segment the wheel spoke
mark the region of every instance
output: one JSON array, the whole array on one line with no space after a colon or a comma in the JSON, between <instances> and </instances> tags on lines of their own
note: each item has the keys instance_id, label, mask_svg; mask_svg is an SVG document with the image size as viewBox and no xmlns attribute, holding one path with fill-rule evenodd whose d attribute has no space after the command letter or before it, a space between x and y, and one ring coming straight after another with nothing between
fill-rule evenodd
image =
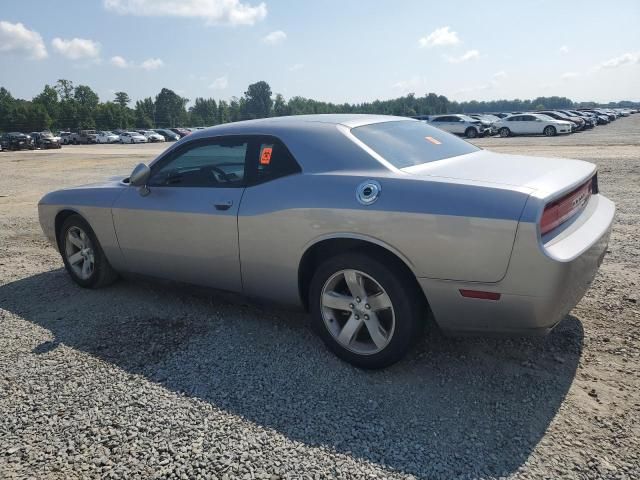
<instances>
[{"instance_id":1,"label":"wheel spoke","mask_svg":"<svg viewBox=\"0 0 640 480\"><path fill-rule=\"evenodd\" d=\"M349 289L349 290L354 298L359 298L364 299L366 296L366 292L362 283L363 279L361 275L357 272L353 270L346 270L344 274L345 280Z\"/></svg>"},{"instance_id":2,"label":"wheel spoke","mask_svg":"<svg viewBox=\"0 0 640 480\"><path fill-rule=\"evenodd\" d=\"M82 275L85 279L86 278L90 275L90 264L89 260L85 259L82 265Z\"/></svg>"},{"instance_id":3,"label":"wheel spoke","mask_svg":"<svg viewBox=\"0 0 640 480\"><path fill-rule=\"evenodd\" d=\"M388 341L388 334L383 328L376 314L372 313L369 317L369 319L364 322L368 332L372 340L379 349L385 347Z\"/></svg>"},{"instance_id":4,"label":"wheel spoke","mask_svg":"<svg viewBox=\"0 0 640 480\"><path fill-rule=\"evenodd\" d=\"M68 256L68 260L69 264L74 265L78 263L83 260L83 257L81 252L79 251L77 252L69 257Z\"/></svg>"},{"instance_id":5,"label":"wheel spoke","mask_svg":"<svg viewBox=\"0 0 640 480\"><path fill-rule=\"evenodd\" d=\"M343 327L338 336L337 339L339 342L345 345L350 345L362 327L363 321L362 319L356 319L354 315L351 315Z\"/></svg>"},{"instance_id":6,"label":"wheel spoke","mask_svg":"<svg viewBox=\"0 0 640 480\"><path fill-rule=\"evenodd\" d=\"M324 293L322 300L322 305L325 307L345 311L350 311L351 309L350 305L353 301L352 297L346 296L333 291Z\"/></svg>"},{"instance_id":7,"label":"wheel spoke","mask_svg":"<svg viewBox=\"0 0 640 480\"><path fill-rule=\"evenodd\" d=\"M72 244L78 248L83 248L83 243L77 232L74 230L69 230L67 237L68 239Z\"/></svg>"},{"instance_id":8,"label":"wheel spoke","mask_svg":"<svg viewBox=\"0 0 640 480\"><path fill-rule=\"evenodd\" d=\"M392 307L391 301L388 295L384 292L381 292L373 296L368 297L367 301L373 311L377 311L387 309Z\"/></svg>"}]
</instances>

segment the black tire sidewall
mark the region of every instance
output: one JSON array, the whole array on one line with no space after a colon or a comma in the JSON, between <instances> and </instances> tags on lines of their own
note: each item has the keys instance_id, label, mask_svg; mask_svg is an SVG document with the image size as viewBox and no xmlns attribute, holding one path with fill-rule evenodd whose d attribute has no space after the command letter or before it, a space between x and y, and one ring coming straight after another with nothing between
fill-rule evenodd
<instances>
[{"instance_id":1,"label":"black tire sidewall","mask_svg":"<svg viewBox=\"0 0 640 480\"><path fill-rule=\"evenodd\" d=\"M478 136L478 132L475 128L471 127L469 127L465 132L466 137L469 138L475 138Z\"/></svg>"},{"instance_id":2,"label":"black tire sidewall","mask_svg":"<svg viewBox=\"0 0 640 480\"><path fill-rule=\"evenodd\" d=\"M90 226L80 215L74 214L67 218L60 229L58 240L59 249L64 262L65 268L75 283L85 288L94 288L99 283L103 268L109 268L106 258L98 241L93 231ZM90 278L85 280L77 276L69 264L66 254L66 237L68 230L75 226L83 230L89 237L92 243L94 252L94 271Z\"/></svg>"},{"instance_id":3,"label":"black tire sidewall","mask_svg":"<svg viewBox=\"0 0 640 480\"><path fill-rule=\"evenodd\" d=\"M506 127L502 127L499 131L500 136L504 138L508 137L510 134L510 132L508 128ZM503 135L503 132L505 132L507 133Z\"/></svg>"},{"instance_id":4,"label":"black tire sidewall","mask_svg":"<svg viewBox=\"0 0 640 480\"><path fill-rule=\"evenodd\" d=\"M555 136L556 132L555 127L551 126L547 126L546 128L545 126L544 132L545 136ZM546 133L549 132L551 133Z\"/></svg>"},{"instance_id":5,"label":"black tire sidewall","mask_svg":"<svg viewBox=\"0 0 640 480\"><path fill-rule=\"evenodd\" d=\"M401 359L407 352L416 338L419 329L422 302L419 293L401 269L390 266L368 255L357 253L346 253L328 259L318 267L312 279L309 292L310 309L313 329L321 338L330 350L334 352L338 357L360 368L371 369L385 368ZM382 351L371 355L363 355L352 352L341 346L331 334L325 325L321 312L320 299L322 288L330 276L343 269L353 269L361 271L375 279L384 289L391 299L395 315L395 327L391 341Z\"/></svg>"}]
</instances>

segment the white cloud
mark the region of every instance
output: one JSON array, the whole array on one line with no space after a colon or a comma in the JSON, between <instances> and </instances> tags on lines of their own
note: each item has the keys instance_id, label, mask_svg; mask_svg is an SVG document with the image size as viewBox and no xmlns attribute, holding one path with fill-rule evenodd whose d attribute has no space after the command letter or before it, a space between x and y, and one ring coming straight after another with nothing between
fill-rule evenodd
<instances>
[{"instance_id":1,"label":"white cloud","mask_svg":"<svg viewBox=\"0 0 640 480\"><path fill-rule=\"evenodd\" d=\"M418 40L419 45L421 48L439 46L455 45L461 43L457 33L458 32L450 31L450 26L447 26L436 29L427 36L423 37Z\"/></svg>"},{"instance_id":2,"label":"white cloud","mask_svg":"<svg viewBox=\"0 0 640 480\"><path fill-rule=\"evenodd\" d=\"M490 82L493 86L496 86L500 84L502 80L504 80L507 76L506 72L504 71L500 71L495 73L494 73Z\"/></svg>"},{"instance_id":3,"label":"white cloud","mask_svg":"<svg viewBox=\"0 0 640 480\"><path fill-rule=\"evenodd\" d=\"M426 78L416 75L406 80L401 80L393 84L392 88L399 90L403 93L407 93L426 90L427 82Z\"/></svg>"},{"instance_id":4,"label":"white cloud","mask_svg":"<svg viewBox=\"0 0 640 480\"><path fill-rule=\"evenodd\" d=\"M267 8L264 2L254 5L244 3L239 0L104 0L104 7L108 10L124 15L149 16L167 16L189 18L204 18L207 24L252 25L266 17L267 13Z\"/></svg>"},{"instance_id":5,"label":"white cloud","mask_svg":"<svg viewBox=\"0 0 640 480\"><path fill-rule=\"evenodd\" d=\"M164 62L159 58L151 58L144 60L140 65L141 68L148 71L153 70L155 70L164 66Z\"/></svg>"},{"instance_id":6,"label":"white cloud","mask_svg":"<svg viewBox=\"0 0 640 480\"><path fill-rule=\"evenodd\" d=\"M281 43L285 41L287 37L286 33L280 30L278 30L270 33L262 38L262 42L271 45L276 45Z\"/></svg>"},{"instance_id":7,"label":"white cloud","mask_svg":"<svg viewBox=\"0 0 640 480\"><path fill-rule=\"evenodd\" d=\"M601 63L601 64L596 67L596 69L611 68L617 68L621 66L635 64L640 63L640 50L635 52L628 52Z\"/></svg>"},{"instance_id":8,"label":"white cloud","mask_svg":"<svg viewBox=\"0 0 640 480\"><path fill-rule=\"evenodd\" d=\"M30 58L37 59L45 59L48 55L45 45L41 36L38 32L27 29L22 23L12 23L4 21L0 21L0 53L27 54Z\"/></svg>"},{"instance_id":9,"label":"white cloud","mask_svg":"<svg viewBox=\"0 0 640 480\"><path fill-rule=\"evenodd\" d=\"M70 40L55 38L52 41L52 46L56 52L72 60L76 60L84 58L96 58L99 56L100 48L100 44L88 39L74 38Z\"/></svg>"},{"instance_id":10,"label":"white cloud","mask_svg":"<svg viewBox=\"0 0 640 480\"><path fill-rule=\"evenodd\" d=\"M218 90L222 90L227 88L228 86L228 79L227 74L223 76L215 79L209 86L210 89Z\"/></svg>"},{"instance_id":11,"label":"white cloud","mask_svg":"<svg viewBox=\"0 0 640 480\"><path fill-rule=\"evenodd\" d=\"M115 55L117 56L113 56L110 60L111 65L112 65L119 68L127 68L133 65L121 56Z\"/></svg>"},{"instance_id":12,"label":"white cloud","mask_svg":"<svg viewBox=\"0 0 640 480\"><path fill-rule=\"evenodd\" d=\"M577 72L566 72L561 75L561 79L564 80L569 80L578 77L580 74Z\"/></svg>"},{"instance_id":13,"label":"white cloud","mask_svg":"<svg viewBox=\"0 0 640 480\"><path fill-rule=\"evenodd\" d=\"M569 52L569 47L566 45L564 45L560 47L559 52L562 54L568 54Z\"/></svg>"},{"instance_id":14,"label":"white cloud","mask_svg":"<svg viewBox=\"0 0 640 480\"><path fill-rule=\"evenodd\" d=\"M480 51L473 49L475 50L470 50L466 52L462 55L458 57L445 56L445 59L450 63L462 63L474 59L478 59L480 56Z\"/></svg>"},{"instance_id":15,"label":"white cloud","mask_svg":"<svg viewBox=\"0 0 640 480\"><path fill-rule=\"evenodd\" d=\"M300 63L298 63L288 67L288 69L291 73L292 72L298 71L304 68L304 64Z\"/></svg>"}]
</instances>

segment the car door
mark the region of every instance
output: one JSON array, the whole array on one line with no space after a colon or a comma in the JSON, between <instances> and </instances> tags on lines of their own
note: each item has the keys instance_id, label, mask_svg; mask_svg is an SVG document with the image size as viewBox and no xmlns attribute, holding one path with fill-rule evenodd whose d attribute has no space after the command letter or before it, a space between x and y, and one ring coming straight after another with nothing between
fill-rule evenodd
<instances>
[{"instance_id":1,"label":"car door","mask_svg":"<svg viewBox=\"0 0 640 480\"><path fill-rule=\"evenodd\" d=\"M132 272L239 292L242 290L238 245L237 214L245 186L245 164L249 145L246 137L229 136L193 140L169 152L152 165L147 188L128 187L112 206L115 230L127 269Z\"/></svg>"},{"instance_id":2,"label":"car door","mask_svg":"<svg viewBox=\"0 0 640 480\"><path fill-rule=\"evenodd\" d=\"M523 115L518 123L520 128L520 133L527 134L538 134L542 132L542 122L534 116L532 115Z\"/></svg>"}]
</instances>

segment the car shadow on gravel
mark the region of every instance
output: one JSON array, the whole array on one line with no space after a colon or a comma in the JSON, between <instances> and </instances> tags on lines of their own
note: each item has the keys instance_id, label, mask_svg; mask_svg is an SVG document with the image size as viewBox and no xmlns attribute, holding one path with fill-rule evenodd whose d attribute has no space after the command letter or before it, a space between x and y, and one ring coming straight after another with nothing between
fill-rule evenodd
<instances>
[{"instance_id":1,"label":"car shadow on gravel","mask_svg":"<svg viewBox=\"0 0 640 480\"><path fill-rule=\"evenodd\" d=\"M76 287L61 269L0 286L0 307L50 331L53 339L33 346L32 355L46 355L61 344L85 352L170 389L195 397L302 443L357 457L393 470L416 475L449 477L506 476L521 468L553 420L575 376L583 344L583 329L578 319L569 315L549 336L539 339L508 339L446 338L435 331L426 336L405 360L387 370L372 372L355 369L330 355L311 331L306 315L248 303L231 302L221 295L197 293L186 287L124 281L106 289L91 291Z\"/></svg>"}]
</instances>

